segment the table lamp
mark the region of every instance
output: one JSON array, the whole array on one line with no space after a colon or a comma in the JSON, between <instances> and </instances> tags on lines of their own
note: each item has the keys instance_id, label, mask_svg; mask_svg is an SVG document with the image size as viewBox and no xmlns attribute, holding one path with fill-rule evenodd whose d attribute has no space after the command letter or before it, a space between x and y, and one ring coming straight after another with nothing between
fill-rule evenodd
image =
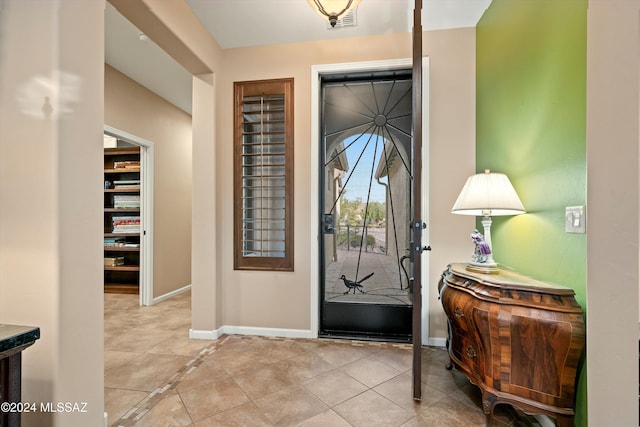
<instances>
[{"instance_id":1,"label":"table lamp","mask_svg":"<svg viewBox=\"0 0 640 427\"><path fill-rule=\"evenodd\" d=\"M491 172L489 169L485 169L484 173L476 174L468 178L453 207L451 212L456 214L482 216L482 224L484 228L484 237L476 231L470 236L476 244L473 261L467 265L466 269L484 273L497 273L497 264L493 257L493 250L490 231L492 222L491 216L518 215L526 212L511 182L505 174Z\"/></svg>"}]
</instances>

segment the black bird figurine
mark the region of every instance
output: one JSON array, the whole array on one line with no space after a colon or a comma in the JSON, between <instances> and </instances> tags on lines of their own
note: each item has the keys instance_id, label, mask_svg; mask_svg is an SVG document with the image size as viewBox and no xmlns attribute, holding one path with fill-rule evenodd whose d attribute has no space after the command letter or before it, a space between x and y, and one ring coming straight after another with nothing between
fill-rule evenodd
<instances>
[{"instance_id":1,"label":"black bird figurine","mask_svg":"<svg viewBox=\"0 0 640 427\"><path fill-rule=\"evenodd\" d=\"M373 272L358 281L355 281L347 279L345 275L341 275L340 279L342 279L345 285L348 289L347 290L344 294L348 294L353 288L353 293L355 294L357 290L363 293L361 283L369 278L375 274Z\"/></svg>"}]
</instances>

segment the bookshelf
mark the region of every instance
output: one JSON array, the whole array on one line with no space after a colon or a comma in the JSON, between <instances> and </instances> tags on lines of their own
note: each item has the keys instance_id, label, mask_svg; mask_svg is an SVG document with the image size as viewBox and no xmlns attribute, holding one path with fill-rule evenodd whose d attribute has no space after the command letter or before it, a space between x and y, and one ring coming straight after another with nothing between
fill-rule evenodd
<instances>
[{"instance_id":1,"label":"bookshelf","mask_svg":"<svg viewBox=\"0 0 640 427\"><path fill-rule=\"evenodd\" d=\"M138 294L140 282L141 216L140 201L140 147L136 146L104 148L104 291L108 293L125 293Z\"/></svg>"}]
</instances>

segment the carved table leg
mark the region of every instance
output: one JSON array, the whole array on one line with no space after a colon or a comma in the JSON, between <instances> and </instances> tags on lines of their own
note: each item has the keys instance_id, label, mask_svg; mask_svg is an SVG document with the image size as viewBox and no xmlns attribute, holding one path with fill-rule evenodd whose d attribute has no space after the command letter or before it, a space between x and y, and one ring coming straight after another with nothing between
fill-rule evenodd
<instances>
[{"instance_id":1,"label":"carved table leg","mask_svg":"<svg viewBox=\"0 0 640 427\"><path fill-rule=\"evenodd\" d=\"M486 416L486 426L491 427L493 419L493 413L496 403L496 397L489 393L482 391L482 409Z\"/></svg>"},{"instance_id":2,"label":"carved table leg","mask_svg":"<svg viewBox=\"0 0 640 427\"><path fill-rule=\"evenodd\" d=\"M452 370L454 366L453 363L452 359L450 357L449 360L447 364L446 363L445 367L447 370Z\"/></svg>"},{"instance_id":3,"label":"carved table leg","mask_svg":"<svg viewBox=\"0 0 640 427\"><path fill-rule=\"evenodd\" d=\"M448 322L447 323L447 327L448 331L446 340L445 345L445 347L450 356L450 353L450 346L451 328ZM444 367L448 370L452 370L454 366L453 362L451 358L449 355L449 361L447 365Z\"/></svg>"}]
</instances>

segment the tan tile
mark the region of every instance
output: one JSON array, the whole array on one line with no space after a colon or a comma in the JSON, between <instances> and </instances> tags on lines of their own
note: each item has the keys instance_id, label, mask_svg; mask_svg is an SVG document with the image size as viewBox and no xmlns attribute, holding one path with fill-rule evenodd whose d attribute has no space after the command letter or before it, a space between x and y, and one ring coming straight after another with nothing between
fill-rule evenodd
<instances>
[{"instance_id":1,"label":"tan tile","mask_svg":"<svg viewBox=\"0 0 640 427\"><path fill-rule=\"evenodd\" d=\"M370 356L374 351L368 346L354 346L348 343L340 343L319 347L315 352L315 353L331 364L337 367L343 366Z\"/></svg>"},{"instance_id":2,"label":"tan tile","mask_svg":"<svg viewBox=\"0 0 640 427\"><path fill-rule=\"evenodd\" d=\"M401 372L405 372L411 369L413 357L412 351L410 348L390 346L391 347L383 349L371 357L386 364Z\"/></svg>"},{"instance_id":3,"label":"tan tile","mask_svg":"<svg viewBox=\"0 0 640 427\"><path fill-rule=\"evenodd\" d=\"M324 341L325 343L326 339L297 339L296 344L300 347L306 352L315 352L319 348L325 346Z\"/></svg>"},{"instance_id":4,"label":"tan tile","mask_svg":"<svg viewBox=\"0 0 640 427\"><path fill-rule=\"evenodd\" d=\"M405 423L400 426L402 427L423 427L423 425L419 417L414 417Z\"/></svg>"},{"instance_id":5,"label":"tan tile","mask_svg":"<svg viewBox=\"0 0 640 427\"><path fill-rule=\"evenodd\" d=\"M412 392L413 383L413 379L410 373L405 373L381 384L375 387L373 390L393 402L405 409L411 411L415 414L419 414L421 409L429 406L448 396L432 388L425 384L421 384L422 392L422 399L419 401L414 400Z\"/></svg>"},{"instance_id":6,"label":"tan tile","mask_svg":"<svg viewBox=\"0 0 640 427\"><path fill-rule=\"evenodd\" d=\"M185 371L184 375L177 384L176 390L180 393L186 391L192 388L200 387L221 380L229 375L213 360L206 360L198 366L194 366Z\"/></svg>"},{"instance_id":7,"label":"tan tile","mask_svg":"<svg viewBox=\"0 0 640 427\"><path fill-rule=\"evenodd\" d=\"M334 427L350 427L351 425L341 417L332 410L328 410L309 419L299 424L300 427L325 427L329 426Z\"/></svg>"},{"instance_id":8,"label":"tan tile","mask_svg":"<svg viewBox=\"0 0 640 427\"><path fill-rule=\"evenodd\" d=\"M248 397L235 383L231 378L224 378L224 379L199 387L193 388L179 393L191 417L195 422L199 421L223 411L233 408L249 401Z\"/></svg>"},{"instance_id":9,"label":"tan tile","mask_svg":"<svg viewBox=\"0 0 640 427\"><path fill-rule=\"evenodd\" d=\"M277 364L271 364L267 365L259 365L241 372L233 375L234 381L240 386L250 399L254 400L292 385L290 378L286 371Z\"/></svg>"},{"instance_id":10,"label":"tan tile","mask_svg":"<svg viewBox=\"0 0 640 427\"><path fill-rule=\"evenodd\" d=\"M268 421L274 425L283 426L294 426L327 410L329 408L311 393L299 386L292 386L261 398L254 401L255 405L261 410L263 415Z\"/></svg>"},{"instance_id":11,"label":"tan tile","mask_svg":"<svg viewBox=\"0 0 640 427\"><path fill-rule=\"evenodd\" d=\"M466 377L458 371L452 370L453 371L448 371L443 375L422 375L422 382L447 395L454 392L460 388L468 384L468 381Z\"/></svg>"},{"instance_id":12,"label":"tan tile","mask_svg":"<svg viewBox=\"0 0 640 427\"><path fill-rule=\"evenodd\" d=\"M142 354L125 365L111 370L105 373L105 387L145 391L151 391L166 384L190 359L189 357L181 356Z\"/></svg>"},{"instance_id":13,"label":"tan tile","mask_svg":"<svg viewBox=\"0 0 640 427\"><path fill-rule=\"evenodd\" d=\"M483 426L486 422L486 418L482 411L478 408L473 408L454 399L442 399L419 414L418 419L421 426L428 427L448 427L471 426Z\"/></svg>"},{"instance_id":14,"label":"tan tile","mask_svg":"<svg viewBox=\"0 0 640 427\"><path fill-rule=\"evenodd\" d=\"M110 335L108 340L105 334L105 350L132 352L143 353L149 350L163 341L171 337L174 333L170 331L149 330L148 328L130 328L125 331L121 332L116 335Z\"/></svg>"},{"instance_id":15,"label":"tan tile","mask_svg":"<svg viewBox=\"0 0 640 427\"><path fill-rule=\"evenodd\" d=\"M167 354L191 356L197 356L205 347L209 346L212 342L207 340L202 340L190 339L185 331L179 333L175 333L147 351L148 353L159 354Z\"/></svg>"},{"instance_id":16,"label":"tan tile","mask_svg":"<svg viewBox=\"0 0 640 427\"><path fill-rule=\"evenodd\" d=\"M138 421L134 423L134 427L183 427L192 425L192 421L181 400L177 394L160 401L141 417Z\"/></svg>"},{"instance_id":17,"label":"tan tile","mask_svg":"<svg viewBox=\"0 0 640 427\"><path fill-rule=\"evenodd\" d=\"M305 348L297 343L296 340L290 339L284 339L262 338L251 342L251 345L258 349L272 362L279 362L304 353L308 351Z\"/></svg>"},{"instance_id":18,"label":"tan tile","mask_svg":"<svg viewBox=\"0 0 640 427\"><path fill-rule=\"evenodd\" d=\"M105 394L104 401L104 411L108 413L109 426L113 425L125 414L132 408L145 398L148 394L147 392L126 390L121 389L105 388L104 393Z\"/></svg>"},{"instance_id":19,"label":"tan tile","mask_svg":"<svg viewBox=\"0 0 640 427\"><path fill-rule=\"evenodd\" d=\"M414 413L404 409L375 392L370 390L332 408L335 412L355 427L385 426L397 426L401 425L414 417Z\"/></svg>"},{"instance_id":20,"label":"tan tile","mask_svg":"<svg viewBox=\"0 0 640 427\"><path fill-rule=\"evenodd\" d=\"M262 414L262 412L256 405L251 402L249 402L200 421L195 424L196 427L270 427L273 425L268 422Z\"/></svg>"},{"instance_id":21,"label":"tan tile","mask_svg":"<svg viewBox=\"0 0 640 427\"><path fill-rule=\"evenodd\" d=\"M175 330L181 330L187 337L189 328L191 327L191 310L182 308L172 308L170 316L165 315L164 308L160 315L154 322L154 327L158 329Z\"/></svg>"},{"instance_id":22,"label":"tan tile","mask_svg":"<svg viewBox=\"0 0 640 427\"><path fill-rule=\"evenodd\" d=\"M336 370L321 374L304 382L303 386L319 398L330 407L332 407L367 390L369 388L342 371Z\"/></svg>"},{"instance_id":23,"label":"tan tile","mask_svg":"<svg viewBox=\"0 0 640 427\"><path fill-rule=\"evenodd\" d=\"M373 387L399 375L401 372L390 366L371 357L366 359L360 360L352 363L342 368L346 373L362 383L370 387Z\"/></svg>"},{"instance_id":24,"label":"tan tile","mask_svg":"<svg viewBox=\"0 0 640 427\"><path fill-rule=\"evenodd\" d=\"M112 349L117 351L122 349L114 348L114 343L116 345L122 341L123 337L131 337L130 330L132 326L130 324L128 325L124 322L121 323L117 322L110 322L110 324L105 323L104 332L104 343L105 349L110 350ZM138 351L136 352L140 353L143 351Z\"/></svg>"},{"instance_id":25,"label":"tan tile","mask_svg":"<svg viewBox=\"0 0 640 427\"><path fill-rule=\"evenodd\" d=\"M121 310L126 308L133 309L137 308L139 305L139 295L117 294L104 294L104 308L106 312L110 309L117 309Z\"/></svg>"},{"instance_id":26,"label":"tan tile","mask_svg":"<svg viewBox=\"0 0 640 427\"><path fill-rule=\"evenodd\" d=\"M482 395L480 389L476 386L468 382L466 384L459 388L455 391L449 394L449 397L453 398L467 405L474 407L482 407Z\"/></svg>"},{"instance_id":27,"label":"tan tile","mask_svg":"<svg viewBox=\"0 0 640 427\"><path fill-rule=\"evenodd\" d=\"M104 368L105 372L110 370L114 368L120 367L131 361L140 355L140 353L113 351L106 350L104 353Z\"/></svg>"},{"instance_id":28,"label":"tan tile","mask_svg":"<svg viewBox=\"0 0 640 427\"><path fill-rule=\"evenodd\" d=\"M292 381L302 381L334 369L335 367L316 354L307 352L302 354L280 362L281 366L288 374Z\"/></svg>"},{"instance_id":29,"label":"tan tile","mask_svg":"<svg viewBox=\"0 0 640 427\"><path fill-rule=\"evenodd\" d=\"M450 371L446 368L450 362L448 354L445 349L437 349L430 347L423 348L421 361L422 375L439 375L443 376L448 374L446 373Z\"/></svg>"},{"instance_id":30,"label":"tan tile","mask_svg":"<svg viewBox=\"0 0 640 427\"><path fill-rule=\"evenodd\" d=\"M268 364L270 362L266 355L246 342L235 339L229 339L222 344L219 349L208 358L215 360L227 373L237 373L250 368L259 364Z\"/></svg>"}]
</instances>

